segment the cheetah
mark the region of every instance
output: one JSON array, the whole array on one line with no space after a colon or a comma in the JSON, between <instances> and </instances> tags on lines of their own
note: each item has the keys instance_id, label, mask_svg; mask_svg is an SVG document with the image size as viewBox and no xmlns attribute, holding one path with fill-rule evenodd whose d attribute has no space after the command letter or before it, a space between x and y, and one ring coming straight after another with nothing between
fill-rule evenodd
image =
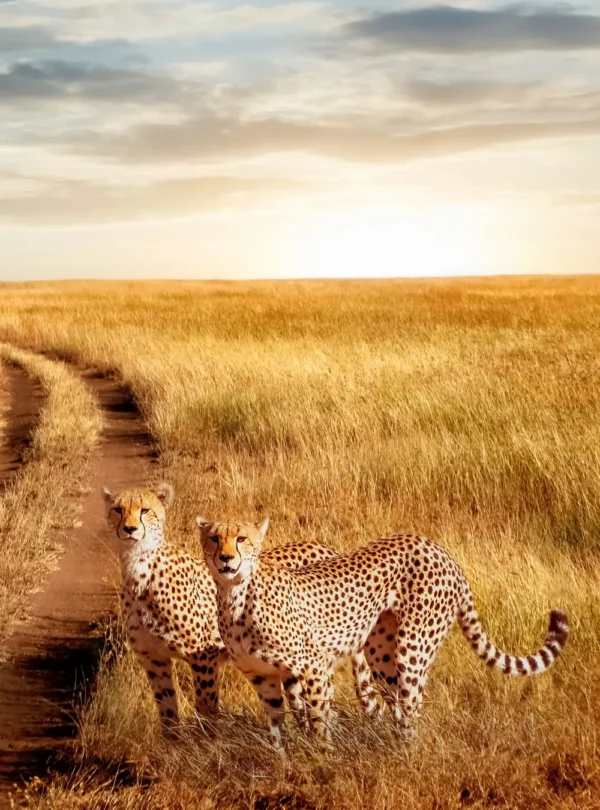
<instances>
[{"instance_id":1,"label":"cheetah","mask_svg":"<svg viewBox=\"0 0 600 810\"><path fill-rule=\"evenodd\" d=\"M470 587L456 561L441 547L426 537L404 534L378 539L352 552L320 561L299 570L280 569L260 553L267 525L212 523L197 517L205 559L218 587L218 628L231 660L255 685L268 716L273 744L281 748L282 703L279 684L293 682L307 707L309 728L327 743L330 738L329 673L336 660L364 649L375 679L385 687L381 694L392 712L399 732L407 738L414 736L413 722L421 707L428 670L441 643L456 619L473 650L486 664L508 675L529 675L545 671L555 662L568 637L567 615L559 609L551 610L548 637L537 653L523 657L503 653L487 637L482 628Z\"/></svg>"},{"instance_id":2,"label":"cheetah","mask_svg":"<svg viewBox=\"0 0 600 810\"><path fill-rule=\"evenodd\" d=\"M173 488L164 482L154 491L143 489L128 490L116 495L104 487L103 494L109 527L116 533L122 578L122 599L130 643L151 684L162 728L167 731L178 724L179 718L172 668L174 659L188 661L193 673L196 712L200 719L216 714L218 704L218 671L227 656L218 628L216 586L204 561L168 543L163 536L166 512L173 498ZM300 567L334 555L333 551L315 543L300 543L263 552L271 564L286 567ZM377 716L379 710L369 667L362 653L352 660L357 696L368 715ZM287 692L290 705L298 716L306 713L290 683Z\"/></svg>"}]
</instances>

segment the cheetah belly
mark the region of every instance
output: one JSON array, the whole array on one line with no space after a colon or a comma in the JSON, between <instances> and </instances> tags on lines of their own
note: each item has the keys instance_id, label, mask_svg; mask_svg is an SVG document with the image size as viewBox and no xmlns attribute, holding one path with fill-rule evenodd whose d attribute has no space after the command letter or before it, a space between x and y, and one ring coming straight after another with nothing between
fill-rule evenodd
<instances>
[{"instance_id":1,"label":"cheetah belly","mask_svg":"<svg viewBox=\"0 0 600 810\"><path fill-rule=\"evenodd\" d=\"M259 674L265 676L274 677L281 679L287 675L287 670L270 662L265 660L257 655L248 655L243 653L235 656L230 652L230 656L237 667L245 674Z\"/></svg>"},{"instance_id":2,"label":"cheetah belly","mask_svg":"<svg viewBox=\"0 0 600 810\"><path fill-rule=\"evenodd\" d=\"M242 672L250 672L264 675L281 677L286 670L276 650L267 645L263 646L256 637L242 637L236 629L236 633L226 635L226 648L231 659Z\"/></svg>"}]
</instances>

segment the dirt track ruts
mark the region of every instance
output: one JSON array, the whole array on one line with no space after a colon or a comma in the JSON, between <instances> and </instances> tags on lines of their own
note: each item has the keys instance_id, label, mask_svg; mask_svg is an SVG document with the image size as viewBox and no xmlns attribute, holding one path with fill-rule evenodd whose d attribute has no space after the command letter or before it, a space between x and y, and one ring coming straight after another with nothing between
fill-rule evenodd
<instances>
[{"instance_id":1,"label":"dirt track ruts","mask_svg":"<svg viewBox=\"0 0 600 810\"><path fill-rule=\"evenodd\" d=\"M0 440L0 495L8 482L18 470L23 461L23 455L29 443L31 433L35 426L44 398L42 387L38 381L30 379L20 367L13 365L7 365L3 368L2 377L7 389L9 409L5 415L6 424Z\"/></svg>"},{"instance_id":2,"label":"dirt track ruts","mask_svg":"<svg viewBox=\"0 0 600 810\"><path fill-rule=\"evenodd\" d=\"M57 569L50 574L39 592L32 596L28 609L29 619L16 625L13 633L0 647L0 712L0 807L9 806L7 792L15 782L46 772L47 764L75 733L72 708L93 676L104 641L96 626L115 607L118 572L115 554L106 531L100 488L104 483L118 490L147 480L151 458L151 447L145 427L131 398L119 382L80 368L70 367L85 380L97 398L104 420L101 442L94 456L88 481L89 491L82 499L81 526L69 531L64 541ZM8 369L11 404L6 416L3 457L0 461L0 475L5 479L14 474L40 406L39 386L18 369Z\"/></svg>"}]
</instances>

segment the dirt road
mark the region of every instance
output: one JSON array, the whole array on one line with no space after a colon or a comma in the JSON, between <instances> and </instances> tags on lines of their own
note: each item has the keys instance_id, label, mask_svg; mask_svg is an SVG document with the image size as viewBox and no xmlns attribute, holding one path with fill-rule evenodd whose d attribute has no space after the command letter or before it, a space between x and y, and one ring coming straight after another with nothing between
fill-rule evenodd
<instances>
[{"instance_id":1,"label":"dirt road","mask_svg":"<svg viewBox=\"0 0 600 810\"><path fill-rule=\"evenodd\" d=\"M104 642L96 626L115 606L118 578L116 559L105 525L100 488L104 483L116 490L145 482L150 474L151 447L144 425L130 397L119 383L82 369L72 369L84 379L98 399L105 420L101 443L95 455L89 480L81 483L90 490L83 498L82 526L68 532L57 570L51 573L31 600L28 620L17 625L13 633L0 647L0 709L0 807L9 806L7 794L13 783L46 771L47 763L75 733L72 709L75 700L86 692ZM10 400L4 446L0 455L0 481L17 473L22 453L43 401L38 385L16 367L8 369Z\"/></svg>"},{"instance_id":2,"label":"dirt road","mask_svg":"<svg viewBox=\"0 0 600 810\"><path fill-rule=\"evenodd\" d=\"M0 495L6 484L18 470L22 463L24 452L29 443L30 434L36 423L44 397L41 385L36 381L30 379L18 366L7 366L3 371L3 377L6 387L9 403L9 409L5 416L7 422L0 445Z\"/></svg>"}]
</instances>

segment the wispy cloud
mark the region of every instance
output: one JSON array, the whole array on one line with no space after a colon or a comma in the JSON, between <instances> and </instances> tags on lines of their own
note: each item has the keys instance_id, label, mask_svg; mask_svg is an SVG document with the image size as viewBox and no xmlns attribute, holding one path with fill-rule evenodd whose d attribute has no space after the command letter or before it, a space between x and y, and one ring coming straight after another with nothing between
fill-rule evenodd
<instances>
[{"instance_id":1,"label":"wispy cloud","mask_svg":"<svg viewBox=\"0 0 600 810\"><path fill-rule=\"evenodd\" d=\"M249 179L236 177L208 176L176 179L141 185L111 185L91 182L59 181L50 182L26 178L22 180L37 184L36 193L0 195L0 219L14 222L52 226L63 226L73 224L94 224L172 218L228 208L242 208L269 200L273 196L299 187L298 181L282 179Z\"/></svg>"},{"instance_id":2,"label":"wispy cloud","mask_svg":"<svg viewBox=\"0 0 600 810\"><path fill-rule=\"evenodd\" d=\"M600 16L579 13L571 6L564 4L537 7L532 4L514 4L503 8L490 10L441 5L383 13L374 14L346 25L342 31L348 38L367 42L379 49L459 53L480 52L504 52L534 50L566 50L595 49L600 46Z\"/></svg>"},{"instance_id":3,"label":"wispy cloud","mask_svg":"<svg viewBox=\"0 0 600 810\"><path fill-rule=\"evenodd\" d=\"M7 5L2 19L16 28L30 26L35 20L35 26L52 39L70 43L95 43L101 41L126 40L130 42L156 42L167 38L210 39L218 35L238 35L245 32L268 31L287 32L290 36L302 30L322 31L324 27L334 27L336 18L327 19L325 4L304 0L292 2L226 4L211 2L179 2L175 0L104 0L100 3L75 0L66 2L31 2ZM45 47L36 45L23 47Z\"/></svg>"},{"instance_id":4,"label":"wispy cloud","mask_svg":"<svg viewBox=\"0 0 600 810\"><path fill-rule=\"evenodd\" d=\"M273 119L246 123L238 121L201 118L189 120L181 124L145 125L133 128L124 134L104 135L91 131L75 133L65 147L76 152L118 162L138 164L175 163L182 161L205 161L255 156L281 152L305 152L342 160L377 164L398 163L443 156L514 142L600 134L600 118L584 121L566 122L560 121L507 123L439 128L408 134L397 134L377 128L370 129L356 125L347 127L300 124Z\"/></svg>"},{"instance_id":5,"label":"wispy cloud","mask_svg":"<svg viewBox=\"0 0 600 810\"><path fill-rule=\"evenodd\" d=\"M131 69L110 67L57 60L39 63L17 62L0 74L0 101L25 101L29 99L37 102L46 100L73 99L116 103L189 104L197 103L203 96L202 85L196 82L177 80L164 74L149 73Z\"/></svg>"},{"instance_id":6,"label":"wispy cloud","mask_svg":"<svg viewBox=\"0 0 600 810\"><path fill-rule=\"evenodd\" d=\"M60 43L50 29L42 26L30 26L0 27L0 53L6 53L47 48L56 48Z\"/></svg>"},{"instance_id":7,"label":"wispy cloud","mask_svg":"<svg viewBox=\"0 0 600 810\"><path fill-rule=\"evenodd\" d=\"M427 105L453 106L464 105L469 105L482 102L492 102L498 104L513 104L529 99L543 88L543 83L534 81L512 82L506 82L483 79L479 80L435 81L416 78L407 81L404 86L409 98Z\"/></svg>"}]
</instances>

